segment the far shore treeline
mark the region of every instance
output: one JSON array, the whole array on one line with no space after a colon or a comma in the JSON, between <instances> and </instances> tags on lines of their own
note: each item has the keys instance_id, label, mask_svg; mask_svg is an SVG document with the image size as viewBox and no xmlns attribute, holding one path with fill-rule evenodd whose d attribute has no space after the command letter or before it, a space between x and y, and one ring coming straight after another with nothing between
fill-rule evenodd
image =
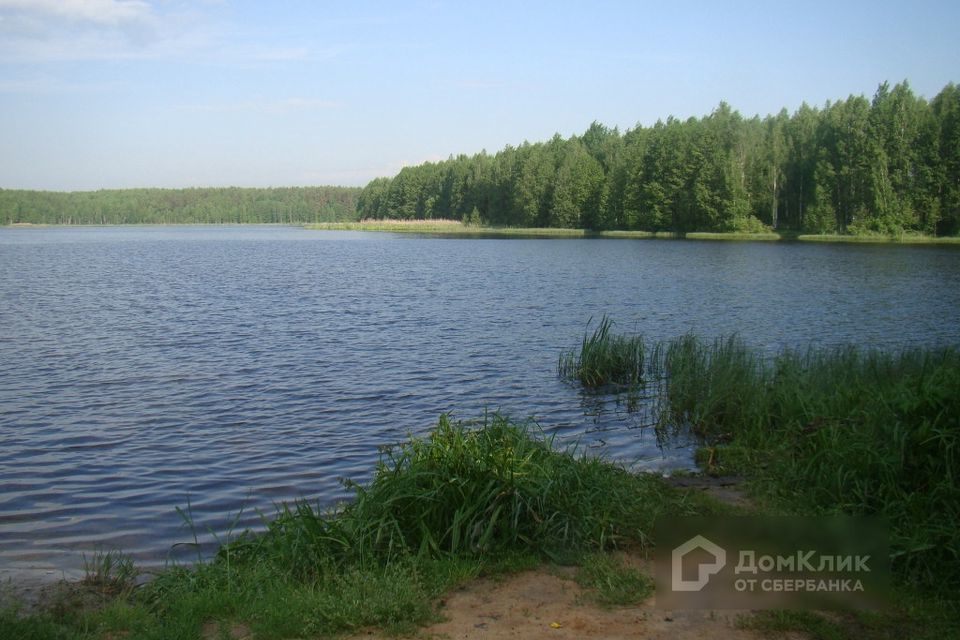
<instances>
[{"instance_id":1,"label":"far shore treeline","mask_svg":"<svg viewBox=\"0 0 960 640\"><path fill-rule=\"evenodd\" d=\"M361 218L448 218L496 225L687 232L760 231L770 228L815 233L857 233L955 235L960 229L960 89L951 82L930 102L914 95L906 81L893 87L882 83L871 100L858 95L817 108L803 105L791 115L785 110L774 116L745 118L723 102L709 116L681 121L671 117L650 127L637 126L623 132L595 123L582 135L505 148L495 154L460 155L441 162L404 168L396 177L373 180L361 194L358 213Z\"/></svg>"},{"instance_id":2,"label":"far shore treeline","mask_svg":"<svg viewBox=\"0 0 960 640\"><path fill-rule=\"evenodd\" d=\"M361 188L323 186L319 187L256 188L125 189L82 192L63 192L16 190L0 190L0 224L28 223L35 224L97 225L110 224L180 224L189 223L222 224L249 224L260 223L289 224L350 221L356 219L356 204Z\"/></svg>"},{"instance_id":3,"label":"far shore treeline","mask_svg":"<svg viewBox=\"0 0 960 640\"><path fill-rule=\"evenodd\" d=\"M365 187L136 189L70 193L0 189L0 224L30 223L39 224L312 223L380 219L450 219L481 225L679 232L726 232L795 231L804 233L957 235L960 231L960 88L950 82L930 102L914 94L906 81L896 85L881 84L872 99L856 95L817 108L804 104L791 115L784 109L774 116L745 118L723 101L709 116L684 120L673 118L620 132L595 122L581 135L507 147L491 156L487 152L404 168L394 178L376 178Z\"/></svg>"}]
</instances>

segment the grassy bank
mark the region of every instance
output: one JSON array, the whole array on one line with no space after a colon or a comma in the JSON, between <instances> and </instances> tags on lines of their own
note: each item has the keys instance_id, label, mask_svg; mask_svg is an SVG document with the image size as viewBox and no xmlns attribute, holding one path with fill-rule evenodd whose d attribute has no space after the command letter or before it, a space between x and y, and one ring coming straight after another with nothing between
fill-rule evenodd
<instances>
[{"instance_id":1,"label":"grassy bank","mask_svg":"<svg viewBox=\"0 0 960 640\"><path fill-rule=\"evenodd\" d=\"M828 243L869 244L960 245L960 237L948 236L938 237L919 234L898 234L894 235L872 234L859 235L853 234L806 234L789 231L781 232L761 232L755 233L733 232L691 232L682 234L682 238L697 240L763 241L768 242L807 242Z\"/></svg>"},{"instance_id":2,"label":"grassy bank","mask_svg":"<svg viewBox=\"0 0 960 640\"><path fill-rule=\"evenodd\" d=\"M710 342L688 336L669 342L663 350L662 368L669 381L661 419L672 428L692 428L712 446L713 464L753 477L774 502L793 510L882 516L891 524L893 565L902 583L940 590L960 588L960 432L960 351L953 349L920 349L889 352L848 348L782 352L772 359L763 358L734 337Z\"/></svg>"},{"instance_id":3,"label":"grassy bank","mask_svg":"<svg viewBox=\"0 0 960 640\"><path fill-rule=\"evenodd\" d=\"M660 430L697 433L704 445L697 460L709 475L735 475L747 478L761 513L811 515L836 513L879 516L890 525L891 559L900 600L895 610L883 614L853 613L827 618L814 612L767 612L743 619L742 626L775 636L796 630L814 638L960 637L960 620L955 615L960 576L960 349L909 349L893 352L849 347L783 351L772 357L757 352L735 336L710 341L690 335L646 346L645 384L654 389ZM617 376L620 360L632 358L635 338L606 331L585 334L581 354L604 352L607 371L592 371L591 377ZM560 376L570 377L561 360Z\"/></svg>"},{"instance_id":4,"label":"grassy bank","mask_svg":"<svg viewBox=\"0 0 960 640\"><path fill-rule=\"evenodd\" d=\"M709 341L690 335L643 347L642 338L614 334L606 317L597 329L586 334L579 350L560 357L560 376L580 379L584 386L628 378L635 385L642 377L653 390L661 430L693 432L702 439L708 471L737 473L751 477L778 509L812 513L831 512L883 516L891 525L894 568L902 582L926 588L960 589L960 387L960 349L911 349L893 352L852 348L785 350L770 358L752 349L736 336ZM648 352L646 367L636 358Z\"/></svg>"},{"instance_id":5,"label":"grassy bank","mask_svg":"<svg viewBox=\"0 0 960 640\"><path fill-rule=\"evenodd\" d=\"M399 233L413 233L457 237L549 237L564 238L605 237L638 238L673 237L674 234L637 231L606 231L600 232L581 229L552 228L502 227L494 226L468 225L452 220L393 220L383 219L344 223L324 223L305 225L306 229L319 230L375 231Z\"/></svg>"},{"instance_id":6,"label":"grassy bank","mask_svg":"<svg viewBox=\"0 0 960 640\"><path fill-rule=\"evenodd\" d=\"M401 220L381 219L352 222L307 224L305 228L313 230L370 231L423 234L456 237L492 237L597 238L674 239L772 242L785 241L844 243L922 244L960 244L960 237L935 237L916 234L884 235L800 234L794 232L761 232L755 233L733 232L689 232L683 233L618 230L600 231L560 228L532 228L467 225L455 220Z\"/></svg>"},{"instance_id":7,"label":"grassy bank","mask_svg":"<svg viewBox=\"0 0 960 640\"><path fill-rule=\"evenodd\" d=\"M881 235L815 234L801 234L796 236L796 240L804 242L850 243L899 244L924 245L937 244L960 245L960 237L954 236L931 236L916 234Z\"/></svg>"},{"instance_id":8,"label":"grassy bank","mask_svg":"<svg viewBox=\"0 0 960 640\"><path fill-rule=\"evenodd\" d=\"M426 439L414 438L384 451L371 484L355 488L355 498L335 511L323 511L303 502L283 508L261 533L244 535L222 546L215 560L194 566L168 569L137 590L129 580L134 572L121 558L101 556L88 578L96 585L106 585L111 595L97 607L54 606L26 618L9 610L0 614L0 638L147 638L166 639L210 637L239 625L258 638L311 637L345 633L371 626L405 632L436 619L435 599L454 586L481 575L502 573L535 566L544 561L585 564L584 583L598 585L598 600L623 601L625 588L641 599L649 592L649 583L594 554L618 548L645 548L654 520L662 515L702 513L705 505L670 488L658 477L633 475L614 465L570 451L557 451L537 428L493 416L478 424L454 424L444 417Z\"/></svg>"}]
</instances>

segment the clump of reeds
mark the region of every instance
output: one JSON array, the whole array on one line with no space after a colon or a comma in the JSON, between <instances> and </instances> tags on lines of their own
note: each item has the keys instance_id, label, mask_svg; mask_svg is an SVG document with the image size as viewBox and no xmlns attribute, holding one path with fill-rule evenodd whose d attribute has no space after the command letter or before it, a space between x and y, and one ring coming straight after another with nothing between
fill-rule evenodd
<instances>
[{"instance_id":1,"label":"clump of reeds","mask_svg":"<svg viewBox=\"0 0 960 640\"><path fill-rule=\"evenodd\" d=\"M643 379L646 346L642 336L630 336L611 333L613 323L605 314L596 329L591 333L585 334L579 349L561 353L558 364L558 374L563 378L577 381L587 388L596 388L609 385L635 386L642 383Z\"/></svg>"},{"instance_id":2,"label":"clump of reeds","mask_svg":"<svg viewBox=\"0 0 960 640\"><path fill-rule=\"evenodd\" d=\"M118 594L132 589L139 572L131 558L122 552L113 550L107 551L97 550L89 557L83 554L84 576L81 582L85 586L97 589L105 594Z\"/></svg>"},{"instance_id":3,"label":"clump of reeds","mask_svg":"<svg viewBox=\"0 0 960 640\"><path fill-rule=\"evenodd\" d=\"M734 432L753 422L755 414L762 409L757 403L757 387L763 387L764 370L762 361L737 335L708 342L689 334L654 346L654 368L663 390L660 397L659 418L661 426L687 427L711 442L729 440Z\"/></svg>"}]
</instances>

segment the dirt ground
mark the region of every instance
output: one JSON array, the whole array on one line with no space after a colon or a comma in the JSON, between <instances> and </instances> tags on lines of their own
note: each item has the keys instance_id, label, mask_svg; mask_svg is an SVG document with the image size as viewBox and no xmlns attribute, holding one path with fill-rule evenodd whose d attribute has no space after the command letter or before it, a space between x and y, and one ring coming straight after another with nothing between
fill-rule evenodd
<instances>
[{"instance_id":1,"label":"dirt ground","mask_svg":"<svg viewBox=\"0 0 960 640\"><path fill-rule=\"evenodd\" d=\"M441 602L440 611L446 620L423 629L420 637L456 640L479 638L498 640L507 639L543 639L560 640L586 638L606 639L635 638L690 640L695 639L754 639L762 637L753 632L735 628L738 612L684 611L667 611L655 608L652 600L638 606L606 608L590 602L577 583L572 580L573 570L554 570L543 568L497 580L485 579L477 580L450 594ZM373 631L353 636L350 640L381 640L387 637Z\"/></svg>"}]
</instances>

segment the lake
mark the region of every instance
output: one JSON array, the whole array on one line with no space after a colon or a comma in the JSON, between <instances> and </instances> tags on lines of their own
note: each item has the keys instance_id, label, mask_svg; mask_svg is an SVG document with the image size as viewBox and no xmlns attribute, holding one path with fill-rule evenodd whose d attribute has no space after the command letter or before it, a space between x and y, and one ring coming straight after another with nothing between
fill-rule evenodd
<instances>
[{"instance_id":1,"label":"lake","mask_svg":"<svg viewBox=\"0 0 960 640\"><path fill-rule=\"evenodd\" d=\"M589 321L609 313L617 330L663 339L690 331L709 337L736 332L761 350L850 343L888 347L960 343L960 248L593 239L446 239L388 234L313 231L281 227L0 228L0 576L29 569L75 572L94 549L121 549L146 565L195 557L194 533L207 551L213 538L272 514L274 503L304 497L328 506L347 495L338 480L370 478L378 447L430 429L444 411L466 420L496 409L517 418L533 417L547 433L638 469L690 468L691 444L680 439L660 446L644 412L630 413L618 398L586 395L555 376L559 352L577 346ZM190 513L193 532L176 509Z\"/></svg>"}]
</instances>

